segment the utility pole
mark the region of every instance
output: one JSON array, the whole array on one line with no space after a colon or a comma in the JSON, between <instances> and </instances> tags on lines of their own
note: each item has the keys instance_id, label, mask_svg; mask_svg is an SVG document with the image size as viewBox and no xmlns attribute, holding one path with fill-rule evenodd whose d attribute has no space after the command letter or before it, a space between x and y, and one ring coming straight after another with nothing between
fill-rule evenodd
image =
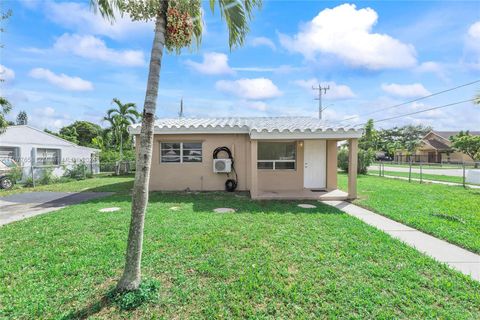
<instances>
[{"instance_id":1,"label":"utility pole","mask_svg":"<svg viewBox=\"0 0 480 320\"><path fill-rule=\"evenodd\" d=\"M322 95L325 95L327 90L331 89L330 88L329 86L323 87L319 83L318 87L314 87L313 85L312 89L316 91L318 90L318 98L316 98L314 99L319 101L319 119L322 120L322 112L327 108L323 108L322 103Z\"/></svg>"},{"instance_id":2,"label":"utility pole","mask_svg":"<svg viewBox=\"0 0 480 320\"><path fill-rule=\"evenodd\" d=\"M180 119L181 118L183 117L183 98L182 96L180 103L180 110L178 115Z\"/></svg>"}]
</instances>

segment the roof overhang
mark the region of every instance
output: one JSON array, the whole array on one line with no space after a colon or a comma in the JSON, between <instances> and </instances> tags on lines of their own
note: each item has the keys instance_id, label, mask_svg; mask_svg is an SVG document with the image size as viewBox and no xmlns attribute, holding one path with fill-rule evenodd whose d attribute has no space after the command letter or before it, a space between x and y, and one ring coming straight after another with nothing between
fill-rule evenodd
<instances>
[{"instance_id":1,"label":"roof overhang","mask_svg":"<svg viewBox=\"0 0 480 320\"><path fill-rule=\"evenodd\" d=\"M324 130L326 131L306 132L297 131L291 132L258 132L254 131L250 132L250 138L254 140L269 140L292 139L298 140L321 139L334 139L341 140L355 138L359 138L362 136L362 132L353 130L346 131L342 130L335 131L333 130Z\"/></svg>"}]
</instances>

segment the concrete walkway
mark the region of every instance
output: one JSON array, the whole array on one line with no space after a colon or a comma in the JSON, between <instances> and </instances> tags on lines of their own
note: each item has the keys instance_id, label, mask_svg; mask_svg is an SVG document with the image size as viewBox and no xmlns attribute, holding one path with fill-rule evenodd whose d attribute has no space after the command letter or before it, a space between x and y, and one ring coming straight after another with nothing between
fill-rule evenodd
<instances>
[{"instance_id":1,"label":"concrete walkway","mask_svg":"<svg viewBox=\"0 0 480 320\"><path fill-rule=\"evenodd\" d=\"M113 194L112 192L82 192L78 193L56 192L27 192L4 197L0 197L0 226L16 221L22 220L27 218L61 209L70 205L81 203L81 202L107 196Z\"/></svg>"},{"instance_id":2,"label":"concrete walkway","mask_svg":"<svg viewBox=\"0 0 480 320\"><path fill-rule=\"evenodd\" d=\"M480 281L480 256L457 246L436 238L427 234L360 207L345 201L323 201L323 203L333 206L388 234L393 237L402 241L408 245L433 258L448 265L452 268L466 275L470 275L475 280Z\"/></svg>"},{"instance_id":3,"label":"concrete walkway","mask_svg":"<svg viewBox=\"0 0 480 320\"><path fill-rule=\"evenodd\" d=\"M462 186L463 188L463 184L459 183L442 181L432 180L426 179L422 179L422 182L435 184L439 184L451 186ZM381 176L385 178L404 180L409 181L408 177L393 176L389 175L388 175ZM480 189L480 185L478 185L466 184L466 187L476 189ZM411 178L412 181L416 181L420 182L420 179L416 178ZM372 174L370 175L374 176L378 175Z\"/></svg>"}]
</instances>

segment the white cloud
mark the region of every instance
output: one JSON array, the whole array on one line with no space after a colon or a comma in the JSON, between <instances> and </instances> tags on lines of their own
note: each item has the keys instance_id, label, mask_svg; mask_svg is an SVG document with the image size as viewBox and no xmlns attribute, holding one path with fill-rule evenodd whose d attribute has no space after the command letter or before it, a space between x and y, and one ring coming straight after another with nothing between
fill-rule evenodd
<instances>
[{"instance_id":1,"label":"white cloud","mask_svg":"<svg viewBox=\"0 0 480 320\"><path fill-rule=\"evenodd\" d=\"M54 85L64 89L74 91L84 91L93 90L93 84L90 82L82 79L78 77L71 77L64 74L56 74L51 71L47 69L41 68L35 68L30 71L29 75L36 79L42 79L47 81Z\"/></svg>"},{"instance_id":2,"label":"white cloud","mask_svg":"<svg viewBox=\"0 0 480 320\"><path fill-rule=\"evenodd\" d=\"M138 37L143 34L153 35L154 28L153 23L146 23L142 21L133 22L127 14L122 17L118 15L114 23L109 22L98 13L93 12L89 6L88 1L82 3L74 2L64 2L46 1L43 6L46 15L50 20L63 27L78 33L100 35L115 39L121 39L129 37Z\"/></svg>"},{"instance_id":3,"label":"white cloud","mask_svg":"<svg viewBox=\"0 0 480 320\"><path fill-rule=\"evenodd\" d=\"M244 99L251 100L261 100L273 98L277 97L282 95L282 93L274 83L270 79L264 78L257 78L249 79L246 78L233 81L225 80L221 80L216 82L216 89L223 92L231 94Z\"/></svg>"},{"instance_id":4,"label":"white cloud","mask_svg":"<svg viewBox=\"0 0 480 320\"><path fill-rule=\"evenodd\" d=\"M3 65L0 64L0 79L6 82L9 82L15 78L15 72L11 69L8 68Z\"/></svg>"},{"instance_id":5,"label":"white cloud","mask_svg":"<svg viewBox=\"0 0 480 320\"><path fill-rule=\"evenodd\" d=\"M276 47L273 41L270 39L266 37L254 37L250 42L251 45L255 47L262 46L266 46L275 51L276 49Z\"/></svg>"},{"instance_id":6,"label":"white cloud","mask_svg":"<svg viewBox=\"0 0 480 320\"><path fill-rule=\"evenodd\" d=\"M405 85L392 83L390 84L382 84L381 87L383 91L393 96L405 98L412 98L426 96L431 94L423 85L419 83L409 84L403 84Z\"/></svg>"},{"instance_id":7,"label":"white cloud","mask_svg":"<svg viewBox=\"0 0 480 320\"><path fill-rule=\"evenodd\" d=\"M116 50L107 47L104 41L91 35L82 35L65 33L57 39L54 45L55 49L75 54L81 57L126 66L145 66L145 61L143 52L138 50Z\"/></svg>"},{"instance_id":8,"label":"white cloud","mask_svg":"<svg viewBox=\"0 0 480 320\"><path fill-rule=\"evenodd\" d=\"M201 63L195 62L191 60L188 60L184 63L196 71L204 74L211 75L234 74L234 72L228 64L228 57L226 54L213 52L203 53L203 60Z\"/></svg>"},{"instance_id":9,"label":"white cloud","mask_svg":"<svg viewBox=\"0 0 480 320\"><path fill-rule=\"evenodd\" d=\"M311 21L304 25L298 33L292 37L283 34L279 35L280 43L290 51L300 53L310 60L314 60L320 54L333 55L351 66L377 70L391 68L402 68L413 67L416 63L415 50L413 46L402 42L386 34L373 33L372 30L378 19L376 11L370 8L366 8L357 10L355 4L343 4L331 9L324 9Z\"/></svg>"},{"instance_id":10,"label":"white cloud","mask_svg":"<svg viewBox=\"0 0 480 320\"><path fill-rule=\"evenodd\" d=\"M240 107L243 107L255 110L261 111L265 111L268 109L268 105L265 102L261 101L241 101L239 104Z\"/></svg>"},{"instance_id":11,"label":"white cloud","mask_svg":"<svg viewBox=\"0 0 480 320\"><path fill-rule=\"evenodd\" d=\"M35 127L40 129L47 128L51 130L57 130L64 126L68 125L72 121L70 116L66 114L60 114L52 107L49 106L41 108L36 108L32 110L33 117L29 118L29 123Z\"/></svg>"},{"instance_id":12,"label":"white cloud","mask_svg":"<svg viewBox=\"0 0 480 320\"><path fill-rule=\"evenodd\" d=\"M327 82L321 82L322 87L328 87L330 88L323 97L327 100L338 100L354 98L356 96L350 87L346 85L337 84L334 82L331 81ZM297 80L293 83L307 90L313 94L317 96L317 92L313 91L311 87L318 87L319 80L315 78L312 78L307 80Z\"/></svg>"},{"instance_id":13,"label":"white cloud","mask_svg":"<svg viewBox=\"0 0 480 320\"><path fill-rule=\"evenodd\" d=\"M465 60L466 64L470 66L475 69L480 70L480 21L477 21L469 27L466 38L466 44L465 42L466 50L466 55Z\"/></svg>"},{"instance_id":14,"label":"white cloud","mask_svg":"<svg viewBox=\"0 0 480 320\"><path fill-rule=\"evenodd\" d=\"M432 61L428 61L421 63L419 66L414 69L416 72L423 73L432 73L436 75L439 78L444 81L448 81L448 77L447 76L443 66L436 62Z\"/></svg>"}]
</instances>

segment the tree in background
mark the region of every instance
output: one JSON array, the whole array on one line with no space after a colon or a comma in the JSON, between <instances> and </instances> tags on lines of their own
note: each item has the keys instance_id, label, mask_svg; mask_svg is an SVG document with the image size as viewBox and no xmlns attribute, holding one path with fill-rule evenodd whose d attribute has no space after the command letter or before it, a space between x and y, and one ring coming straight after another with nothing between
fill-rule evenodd
<instances>
[{"instance_id":1,"label":"tree in background","mask_svg":"<svg viewBox=\"0 0 480 320\"><path fill-rule=\"evenodd\" d=\"M116 10L129 15L133 20L154 21L155 25L154 37L152 46L144 107L140 135L140 146L138 154L132 200L132 213L127 246L125 269L117 287L120 292L138 289L141 281L141 261L145 212L148 200L149 180L153 146L154 124L159 85L161 64L165 46L168 51L179 54L184 47L191 47L194 39L198 47L201 39L203 22L201 0L142 0L90 0L94 7L99 10L103 17L114 22ZM216 3L219 7L221 16L225 19L229 33L229 46L232 48L243 45L248 29L248 23L252 16L253 9L261 6L261 0L245 0L241 1L225 0L210 0L210 8L213 13Z\"/></svg>"},{"instance_id":2,"label":"tree in background","mask_svg":"<svg viewBox=\"0 0 480 320\"><path fill-rule=\"evenodd\" d=\"M59 136L65 139L83 146L89 147L93 146L92 140L97 137L102 135L102 128L98 125L88 121L76 121L70 125L61 128L59 132Z\"/></svg>"},{"instance_id":3,"label":"tree in background","mask_svg":"<svg viewBox=\"0 0 480 320\"><path fill-rule=\"evenodd\" d=\"M122 104L118 98L114 98L111 104L115 104L115 108L107 109L107 115L102 119L110 123L110 129L114 138L114 142L119 145L120 153L120 160L123 160L123 147L125 143L131 146L131 138L127 130L129 125L137 122L141 116L139 112L138 112L134 103L128 103Z\"/></svg>"},{"instance_id":4,"label":"tree in background","mask_svg":"<svg viewBox=\"0 0 480 320\"><path fill-rule=\"evenodd\" d=\"M365 150L379 151L378 150L378 135L377 131L374 127L374 121L373 119L369 119L365 125L362 136L359 140L359 148Z\"/></svg>"},{"instance_id":5,"label":"tree in background","mask_svg":"<svg viewBox=\"0 0 480 320\"><path fill-rule=\"evenodd\" d=\"M7 114L11 111L12 107L11 103L4 97L0 95L0 134L4 133L6 129L6 128L10 123L6 119L6 114ZM3 23L3 21L7 19L12 15L12 12L13 11L9 10L5 12L0 12L0 23ZM0 34L4 32L5 31L1 24L0 25ZM0 73L0 82L4 82L5 80ZM3 44L0 44L0 48L3 48Z\"/></svg>"},{"instance_id":6,"label":"tree in background","mask_svg":"<svg viewBox=\"0 0 480 320\"><path fill-rule=\"evenodd\" d=\"M0 134L5 132L6 129L9 124L9 122L7 121L5 116L11 111L12 107L12 106L9 101L5 98L4 97L0 97Z\"/></svg>"},{"instance_id":7,"label":"tree in background","mask_svg":"<svg viewBox=\"0 0 480 320\"><path fill-rule=\"evenodd\" d=\"M393 157L396 150L405 150L410 153L414 152L420 141L432 128L428 126L418 125L409 125L401 127L396 127L389 129L383 129L377 131L377 148L378 150L386 152L389 156Z\"/></svg>"},{"instance_id":8,"label":"tree in background","mask_svg":"<svg viewBox=\"0 0 480 320\"><path fill-rule=\"evenodd\" d=\"M454 149L467 155L475 162L475 168L479 168L480 156L480 136L474 136L469 133L469 131L463 132L462 130L460 133L454 136L450 137L451 142Z\"/></svg>"},{"instance_id":9,"label":"tree in background","mask_svg":"<svg viewBox=\"0 0 480 320\"><path fill-rule=\"evenodd\" d=\"M20 111L17 116L16 121L16 125L27 125L28 123L28 116L26 112L24 111Z\"/></svg>"}]
</instances>

